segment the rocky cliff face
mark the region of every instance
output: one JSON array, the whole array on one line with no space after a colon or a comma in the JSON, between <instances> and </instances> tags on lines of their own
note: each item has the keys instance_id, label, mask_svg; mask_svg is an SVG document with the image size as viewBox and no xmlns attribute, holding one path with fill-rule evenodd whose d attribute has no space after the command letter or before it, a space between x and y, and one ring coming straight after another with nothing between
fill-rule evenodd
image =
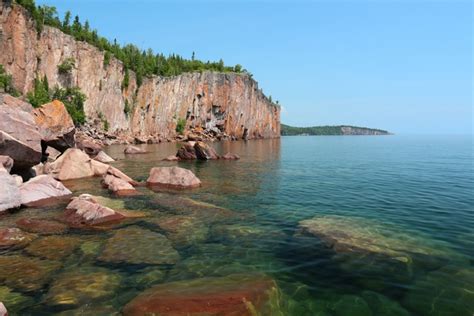
<instances>
[{"instance_id":1,"label":"rocky cliff face","mask_svg":"<svg viewBox=\"0 0 474 316\"><path fill-rule=\"evenodd\" d=\"M24 94L32 89L34 78L39 75L46 75L50 86L78 86L87 97L85 112L89 121L100 118L107 120L111 132L132 136L147 136L152 135L164 138L173 137L178 119L186 119L188 127L201 127L209 129L218 129L229 136L255 138L280 137L280 109L269 101L258 88L258 84L247 75L209 72L185 74L169 78L156 77L145 79L140 87L137 87L134 73L130 71L130 84L126 89L122 89L124 70L122 63L112 57L109 65L104 66L104 53L85 42L81 42L55 28L47 27L38 35L33 21L22 7L15 5L7 5L0 0L0 62L13 77L14 86ZM58 72L58 65L72 57L76 63L74 69L66 74ZM130 111L125 113L125 103L129 103Z\"/></svg>"}]
</instances>

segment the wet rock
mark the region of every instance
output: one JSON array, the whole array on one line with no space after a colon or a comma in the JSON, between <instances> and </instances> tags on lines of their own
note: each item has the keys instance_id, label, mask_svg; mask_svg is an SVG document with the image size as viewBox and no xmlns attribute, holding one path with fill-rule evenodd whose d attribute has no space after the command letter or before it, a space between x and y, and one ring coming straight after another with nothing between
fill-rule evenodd
<instances>
[{"instance_id":1,"label":"wet rock","mask_svg":"<svg viewBox=\"0 0 474 316\"><path fill-rule=\"evenodd\" d=\"M62 265L58 262L22 256L14 255L12 256L0 256L0 282L9 287L24 292L36 291L40 289L51 280L54 272L58 270Z\"/></svg>"},{"instance_id":2,"label":"wet rock","mask_svg":"<svg viewBox=\"0 0 474 316\"><path fill-rule=\"evenodd\" d=\"M115 160L109 156L103 151L101 150L93 159L103 163L107 163L114 162Z\"/></svg>"},{"instance_id":3,"label":"wet rock","mask_svg":"<svg viewBox=\"0 0 474 316\"><path fill-rule=\"evenodd\" d=\"M274 281L266 276L248 274L250 275L231 275L220 278L204 278L167 283L154 286L136 297L124 307L123 312L125 316L152 314L158 314L163 316L172 315L238 315L242 316L249 315L272 315L275 311L270 301L277 295L278 290Z\"/></svg>"},{"instance_id":4,"label":"wet rock","mask_svg":"<svg viewBox=\"0 0 474 316\"><path fill-rule=\"evenodd\" d=\"M118 274L106 269L88 267L86 268L76 268L75 270L62 273L54 280L48 292L45 296L44 300L46 304L58 308L68 308L91 304L114 296L116 291L120 285L121 280L121 276Z\"/></svg>"},{"instance_id":5,"label":"wet rock","mask_svg":"<svg viewBox=\"0 0 474 316\"><path fill-rule=\"evenodd\" d=\"M171 245L170 241L163 235L148 230L135 227L128 227L119 230L107 241L101 254L98 259L103 262L133 264L148 264L152 265L169 264L175 264L179 259L179 254Z\"/></svg>"},{"instance_id":6,"label":"wet rock","mask_svg":"<svg viewBox=\"0 0 474 316\"><path fill-rule=\"evenodd\" d=\"M140 193L128 182L122 179L121 179L109 174L108 174L104 176L102 181L102 185L110 191L119 196L125 196L136 195Z\"/></svg>"},{"instance_id":7,"label":"wet rock","mask_svg":"<svg viewBox=\"0 0 474 316\"><path fill-rule=\"evenodd\" d=\"M110 208L100 205L94 196L83 194L78 197L73 198L66 208L64 215L64 221L71 226L79 228L90 226L99 225L119 221L125 218L123 215Z\"/></svg>"},{"instance_id":8,"label":"wet rock","mask_svg":"<svg viewBox=\"0 0 474 316\"><path fill-rule=\"evenodd\" d=\"M410 288L403 301L403 304L418 315L447 316L471 316L474 312L474 271L469 268L460 268L453 266L447 266L439 270L427 274L426 277L422 277L415 282Z\"/></svg>"},{"instance_id":9,"label":"wet rock","mask_svg":"<svg viewBox=\"0 0 474 316\"><path fill-rule=\"evenodd\" d=\"M8 156L1 156L0 154L0 168L2 167L9 173L11 170L13 166L14 162L12 158Z\"/></svg>"},{"instance_id":10,"label":"wet rock","mask_svg":"<svg viewBox=\"0 0 474 316\"><path fill-rule=\"evenodd\" d=\"M220 157L220 159L227 160L236 160L240 159L240 156L236 154L228 153L226 153L226 154Z\"/></svg>"},{"instance_id":11,"label":"wet rock","mask_svg":"<svg viewBox=\"0 0 474 316\"><path fill-rule=\"evenodd\" d=\"M20 314L19 311L28 307L34 304L34 300L28 296L23 295L17 292L12 291L11 289L5 286L0 286L0 299L4 305L4 311L6 310L5 306L9 306L8 307L12 313L11 316L14 313ZM2 306L0 302L0 315L2 315Z\"/></svg>"},{"instance_id":12,"label":"wet rock","mask_svg":"<svg viewBox=\"0 0 474 316\"><path fill-rule=\"evenodd\" d=\"M20 186L21 202L24 205L32 206L45 201L46 200L51 200L59 197L68 196L73 193L65 187L62 183L56 180L50 175L40 175L29 180L28 182L24 183Z\"/></svg>"},{"instance_id":13,"label":"wet rock","mask_svg":"<svg viewBox=\"0 0 474 316\"><path fill-rule=\"evenodd\" d=\"M175 155L171 155L163 159L165 161L178 161L181 159Z\"/></svg>"},{"instance_id":14,"label":"wet rock","mask_svg":"<svg viewBox=\"0 0 474 316\"><path fill-rule=\"evenodd\" d=\"M45 259L53 260L57 260L59 261L66 258L71 255L74 251L80 244L81 240L76 237L62 236L48 236L41 238L39 238L32 242L25 250L28 254Z\"/></svg>"},{"instance_id":15,"label":"wet rock","mask_svg":"<svg viewBox=\"0 0 474 316\"><path fill-rule=\"evenodd\" d=\"M42 235L57 234L61 234L65 233L68 229L67 225L56 221L41 219L34 219L22 218L17 221L16 224L19 228L27 232L34 233Z\"/></svg>"},{"instance_id":16,"label":"wet rock","mask_svg":"<svg viewBox=\"0 0 474 316\"><path fill-rule=\"evenodd\" d=\"M193 143L187 142L189 143L184 144L178 151L176 155L179 159L186 160L193 160L197 159L196 152L194 148L194 143Z\"/></svg>"},{"instance_id":17,"label":"wet rock","mask_svg":"<svg viewBox=\"0 0 474 316\"><path fill-rule=\"evenodd\" d=\"M2 167L0 167L0 184L1 188L0 193L0 213L9 209L19 207L21 204L21 198L20 191L18 187L17 183L14 177L10 175L8 171Z\"/></svg>"},{"instance_id":18,"label":"wet rock","mask_svg":"<svg viewBox=\"0 0 474 316\"><path fill-rule=\"evenodd\" d=\"M142 154L146 153L146 151L140 148L133 146L128 146L124 149L124 153L127 154Z\"/></svg>"},{"instance_id":19,"label":"wet rock","mask_svg":"<svg viewBox=\"0 0 474 316\"><path fill-rule=\"evenodd\" d=\"M20 249L25 247L32 241L36 238L36 235L25 232L17 228L0 228L0 250L9 249Z\"/></svg>"},{"instance_id":20,"label":"wet rock","mask_svg":"<svg viewBox=\"0 0 474 316\"><path fill-rule=\"evenodd\" d=\"M219 159L219 155L216 152L213 147L210 146L203 142L198 141L194 146L195 151L196 153L197 159L204 160L214 160Z\"/></svg>"},{"instance_id":21,"label":"wet rock","mask_svg":"<svg viewBox=\"0 0 474 316\"><path fill-rule=\"evenodd\" d=\"M195 176L193 172L187 169L182 168L178 167L155 167L150 170L150 175L147 180L147 184L151 186L159 186L175 188L193 188L201 186L201 181Z\"/></svg>"},{"instance_id":22,"label":"wet rock","mask_svg":"<svg viewBox=\"0 0 474 316\"><path fill-rule=\"evenodd\" d=\"M74 137L75 131L75 127L72 119L63 103L57 100L53 101L33 110L32 114L41 134L42 140L42 145L45 151L47 146L49 146L63 153L67 149L75 146L75 141Z\"/></svg>"},{"instance_id":23,"label":"wet rock","mask_svg":"<svg viewBox=\"0 0 474 316\"><path fill-rule=\"evenodd\" d=\"M11 103L2 98L2 102L0 102L0 155L5 155L11 157L14 161L14 170L20 170L27 169L41 162L42 153L41 146L41 135L32 115L28 112L16 106L15 102ZM31 105L28 106L32 109Z\"/></svg>"}]
</instances>

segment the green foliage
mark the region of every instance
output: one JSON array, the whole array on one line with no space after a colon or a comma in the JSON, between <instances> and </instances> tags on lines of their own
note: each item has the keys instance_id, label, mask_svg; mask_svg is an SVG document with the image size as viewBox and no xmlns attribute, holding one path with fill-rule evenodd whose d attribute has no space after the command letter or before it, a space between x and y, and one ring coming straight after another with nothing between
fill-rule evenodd
<instances>
[{"instance_id":1,"label":"green foliage","mask_svg":"<svg viewBox=\"0 0 474 316\"><path fill-rule=\"evenodd\" d=\"M108 131L109 129L109 123L107 119L106 119L104 114L102 113L104 112L98 112L98 116L101 121L102 122L104 131Z\"/></svg>"},{"instance_id":2,"label":"green foliage","mask_svg":"<svg viewBox=\"0 0 474 316\"><path fill-rule=\"evenodd\" d=\"M124 77L122 84L122 90L124 90L128 88L129 84L129 80L130 80L129 76L129 72L127 68L125 68L125 72Z\"/></svg>"},{"instance_id":3,"label":"green foliage","mask_svg":"<svg viewBox=\"0 0 474 316\"><path fill-rule=\"evenodd\" d=\"M281 124L281 135L285 136L306 135L343 135L342 127L346 126L325 126L303 127L294 127L283 124ZM357 127L353 126L348 126L346 127L359 128L383 134L388 134L388 132L384 130Z\"/></svg>"},{"instance_id":4,"label":"green foliage","mask_svg":"<svg viewBox=\"0 0 474 316\"><path fill-rule=\"evenodd\" d=\"M131 111L131 108L129 104L128 99L125 99L124 112L127 116Z\"/></svg>"},{"instance_id":5,"label":"green foliage","mask_svg":"<svg viewBox=\"0 0 474 316\"><path fill-rule=\"evenodd\" d=\"M61 74L69 74L75 66L75 62L74 58L67 58L59 65L58 66L58 72Z\"/></svg>"},{"instance_id":6,"label":"green foliage","mask_svg":"<svg viewBox=\"0 0 474 316\"><path fill-rule=\"evenodd\" d=\"M182 118L181 118L179 119L178 119L176 127L176 132L180 134L183 134L186 124L186 119Z\"/></svg>"},{"instance_id":7,"label":"green foliage","mask_svg":"<svg viewBox=\"0 0 474 316\"><path fill-rule=\"evenodd\" d=\"M0 64L0 89L1 89L5 92L10 94L14 96L19 96L18 92L13 86L12 80L12 76L6 73L5 69L4 69L3 65Z\"/></svg>"},{"instance_id":8,"label":"green foliage","mask_svg":"<svg viewBox=\"0 0 474 316\"><path fill-rule=\"evenodd\" d=\"M81 90L77 87L68 88L64 89L56 87L52 95L52 100L57 99L63 102L68 112L76 125L79 125L85 123L84 103L87 97L81 92Z\"/></svg>"},{"instance_id":9,"label":"green foliage","mask_svg":"<svg viewBox=\"0 0 474 316\"><path fill-rule=\"evenodd\" d=\"M41 106L42 105L51 101L51 96L50 94L48 81L46 76L42 77L44 78L35 78L34 83L34 87L33 91L29 92L28 92L27 96L28 102L32 104L32 106L36 108Z\"/></svg>"},{"instance_id":10,"label":"green foliage","mask_svg":"<svg viewBox=\"0 0 474 316\"><path fill-rule=\"evenodd\" d=\"M225 66L223 59L218 62L202 61L195 59L194 51L190 60L176 54L172 54L168 56L161 54L155 54L151 49L142 50L133 44L119 45L115 39L113 43L103 37L98 35L97 30L91 28L87 21L82 25L79 16L75 16L71 26L71 12L67 11L62 22L57 15L56 8L45 6L36 6L34 0L16 0L16 2L28 10L35 21L39 33L43 29L43 25L52 26L61 29L64 33L72 35L76 40L85 41L101 50L105 51L104 58L104 67L108 66L112 55L121 61L125 67L137 73L137 83L140 85L144 77L154 75L167 76L174 76L188 72L202 72L207 70L211 71L244 73L248 73L241 65L229 66Z\"/></svg>"}]
</instances>

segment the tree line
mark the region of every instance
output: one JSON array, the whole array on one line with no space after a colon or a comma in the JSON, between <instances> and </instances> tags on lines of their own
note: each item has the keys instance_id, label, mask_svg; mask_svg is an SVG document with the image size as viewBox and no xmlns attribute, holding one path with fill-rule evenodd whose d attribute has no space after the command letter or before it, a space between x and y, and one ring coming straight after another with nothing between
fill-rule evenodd
<instances>
[{"instance_id":1,"label":"tree line","mask_svg":"<svg viewBox=\"0 0 474 316\"><path fill-rule=\"evenodd\" d=\"M309 135L314 135L319 136L317 135L325 136L340 135L344 135L342 128L345 127L351 127L357 129L363 129L369 131L378 132L382 134L388 134L388 132L384 130L367 128L363 127L349 126L324 126L302 127L297 127L289 126L281 123L281 135L284 136Z\"/></svg>"},{"instance_id":2,"label":"tree line","mask_svg":"<svg viewBox=\"0 0 474 316\"><path fill-rule=\"evenodd\" d=\"M173 76L188 72L201 72L207 70L221 72L233 72L237 73L248 72L240 65L230 66L226 66L221 58L218 62L205 62L195 59L194 51L190 60L176 54L166 56L161 53L155 54L152 49L143 50L132 44L120 45L115 38L112 44L108 39L99 35L97 29L92 29L87 19L83 24L77 14L73 19L71 12L68 10L62 20L58 15L56 8L54 6L40 5L36 5L34 0L13 0L22 6L30 13L36 24L36 29L40 35L45 24L59 29L63 32L72 36L79 41L84 41L96 47L100 50L104 52L104 67L108 66L112 56L123 62L125 69L133 70L136 74L137 78L137 84L141 85L144 77L153 75L166 76L164 77Z\"/></svg>"}]
</instances>

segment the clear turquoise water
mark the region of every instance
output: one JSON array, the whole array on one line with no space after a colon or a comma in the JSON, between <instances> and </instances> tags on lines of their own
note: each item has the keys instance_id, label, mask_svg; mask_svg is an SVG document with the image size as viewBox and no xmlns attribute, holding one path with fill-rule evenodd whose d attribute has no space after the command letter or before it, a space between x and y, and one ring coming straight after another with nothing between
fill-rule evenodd
<instances>
[{"instance_id":1,"label":"clear turquoise water","mask_svg":"<svg viewBox=\"0 0 474 316\"><path fill-rule=\"evenodd\" d=\"M79 247L64 265L63 270L97 267L122 275L122 282L112 297L90 301L90 311L105 305L117 311L137 294L154 284L206 276L222 276L236 272L262 271L275 279L282 293L282 311L287 315L474 315L474 193L473 145L471 136L407 136L339 137L284 137L280 140L260 140L245 142L226 142L214 144L218 152L232 152L241 155L240 161L164 162L163 158L176 152L177 144L144 145L149 154L124 157L121 146L110 146L106 151L119 161L113 164L135 179L146 180L150 167L176 165L193 170L203 183L201 188L189 191L152 192L142 187L143 196L124 199L126 209L150 212L148 217L129 224L163 233L152 221L165 215L180 216L192 207L185 198L206 202L233 211L234 215L222 221L206 221L206 230L191 231L201 237L173 245L180 254L180 261L174 266L160 267L159 276L147 283L137 281L150 267L145 266L109 264L96 260L101 251L86 256ZM356 251L333 248L326 242L328 237L301 232L300 221L325 216L350 223L344 228L348 235L362 237L363 244ZM39 291L22 294L32 298L31 306L23 305L12 311L21 314L50 314L70 308L79 314L85 312L74 307L54 306L44 303L51 281ZM19 218L26 216L53 218L62 212L64 204L53 208L24 210L2 219L0 225L9 225ZM98 178L65 183L75 192L109 196L100 186ZM85 240L94 239L100 244L108 240L114 231L90 233L73 231L69 233ZM371 247L380 243L403 254L403 260L375 251ZM18 254L28 256L24 250L17 250L4 255ZM125 225L114 229L124 229Z\"/></svg>"}]
</instances>

